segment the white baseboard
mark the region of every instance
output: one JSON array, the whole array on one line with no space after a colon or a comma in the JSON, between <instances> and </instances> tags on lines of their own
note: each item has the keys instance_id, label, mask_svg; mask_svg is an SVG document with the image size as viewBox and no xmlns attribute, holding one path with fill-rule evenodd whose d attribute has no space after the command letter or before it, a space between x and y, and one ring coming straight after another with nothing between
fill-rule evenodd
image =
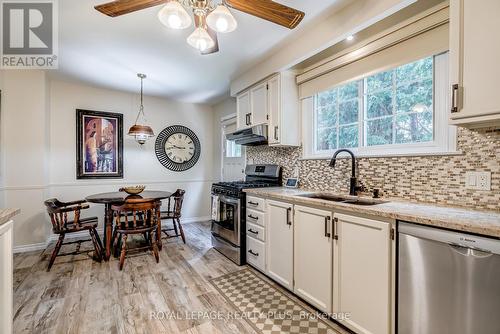
<instances>
[{"instance_id":1,"label":"white baseboard","mask_svg":"<svg viewBox=\"0 0 500 334\"><path fill-rule=\"evenodd\" d=\"M15 246L13 249L13 253L17 254L18 253L30 252L35 251L43 250L47 247L47 243L38 243L36 244L32 244L19 246Z\"/></svg>"},{"instance_id":2,"label":"white baseboard","mask_svg":"<svg viewBox=\"0 0 500 334\"><path fill-rule=\"evenodd\" d=\"M44 243L31 244L27 245L16 246L12 249L14 253L22 253L26 252L37 251L46 249L48 245L58 240L59 236L55 234L51 234L47 239L48 240ZM182 224L189 224L193 223L210 221L212 217L208 216L203 217L198 217L182 218L181 220ZM74 233L66 235L65 240L68 240L82 238L90 238L88 231L82 231L80 232ZM102 237L103 234L103 228L98 228L97 231Z\"/></svg>"}]
</instances>

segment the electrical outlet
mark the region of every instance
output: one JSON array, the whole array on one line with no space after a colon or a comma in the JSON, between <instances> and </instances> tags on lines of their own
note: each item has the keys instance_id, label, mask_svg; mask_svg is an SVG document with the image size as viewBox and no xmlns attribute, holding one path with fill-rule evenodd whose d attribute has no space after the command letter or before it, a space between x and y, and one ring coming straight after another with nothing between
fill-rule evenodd
<instances>
[{"instance_id":1,"label":"electrical outlet","mask_svg":"<svg viewBox=\"0 0 500 334\"><path fill-rule=\"evenodd\" d=\"M490 191L491 189L491 172L480 172L478 173L477 182L477 187L479 190L483 190Z\"/></svg>"},{"instance_id":2,"label":"electrical outlet","mask_svg":"<svg viewBox=\"0 0 500 334\"><path fill-rule=\"evenodd\" d=\"M467 189L478 190L490 191L491 189L491 172L466 172L465 180L466 186Z\"/></svg>"}]
</instances>

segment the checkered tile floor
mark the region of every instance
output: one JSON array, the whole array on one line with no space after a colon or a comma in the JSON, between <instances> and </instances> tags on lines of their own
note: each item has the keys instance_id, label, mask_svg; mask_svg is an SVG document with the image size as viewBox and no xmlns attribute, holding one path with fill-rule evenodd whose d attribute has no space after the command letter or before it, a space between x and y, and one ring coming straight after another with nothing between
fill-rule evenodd
<instances>
[{"instance_id":1,"label":"checkered tile floor","mask_svg":"<svg viewBox=\"0 0 500 334\"><path fill-rule=\"evenodd\" d=\"M318 318L317 314L291 299L281 291L274 287L249 269L245 269L238 272L228 274L212 280L212 284L228 299L257 331L263 334L297 333L318 334L341 334L328 323Z\"/></svg>"}]
</instances>

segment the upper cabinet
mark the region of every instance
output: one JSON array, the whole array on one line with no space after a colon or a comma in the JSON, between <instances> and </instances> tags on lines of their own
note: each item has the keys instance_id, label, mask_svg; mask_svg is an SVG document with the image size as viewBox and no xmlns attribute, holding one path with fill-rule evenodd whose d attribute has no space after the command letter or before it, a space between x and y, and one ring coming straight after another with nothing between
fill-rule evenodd
<instances>
[{"instance_id":1,"label":"upper cabinet","mask_svg":"<svg viewBox=\"0 0 500 334\"><path fill-rule=\"evenodd\" d=\"M268 140L270 146L300 146L299 116L299 104L298 89L295 78L295 72L288 71L277 74L268 79L253 86L237 95L237 108L238 130L240 130L251 127L255 125L264 124L268 124Z\"/></svg>"},{"instance_id":2,"label":"upper cabinet","mask_svg":"<svg viewBox=\"0 0 500 334\"><path fill-rule=\"evenodd\" d=\"M451 124L469 127L478 127L500 124L500 97L497 80L500 76L500 45L497 41L496 35L500 30L500 21L497 16L500 11L500 0L482 0L479 5L477 1L471 0L450 0L450 49L451 103Z\"/></svg>"}]
</instances>

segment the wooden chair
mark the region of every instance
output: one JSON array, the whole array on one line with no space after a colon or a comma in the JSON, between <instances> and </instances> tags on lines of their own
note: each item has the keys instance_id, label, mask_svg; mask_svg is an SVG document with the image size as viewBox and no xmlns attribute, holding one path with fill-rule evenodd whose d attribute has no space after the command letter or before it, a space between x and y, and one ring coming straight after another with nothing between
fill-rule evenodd
<instances>
[{"instance_id":1,"label":"wooden chair","mask_svg":"<svg viewBox=\"0 0 500 334\"><path fill-rule=\"evenodd\" d=\"M159 262L159 255L157 239L159 222L160 222L160 211L161 201L151 201L133 200L135 201L126 202L122 205L113 205L112 208L115 225L112 239L116 256L121 247L119 265L119 270L123 269L125 259L127 251L127 243L128 235L141 234L145 236L148 246L135 248L135 250L145 249L146 248L152 250L157 263Z\"/></svg>"},{"instance_id":2,"label":"wooden chair","mask_svg":"<svg viewBox=\"0 0 500 334\"><path fill-rule=\"evenodd\" d=\"M89 205L83 200L68 202L62 202L54 198L45 201L44 203L46 207L52 223L54 233L59 234L59 238L53 251L47 270L49 272L57 256L61 256L81 254L80 249L81 243L88 241L92 241L95 250L94 259L101 263L104 249L96 229L98 225L98 217L80 218L81 210L88 209ZM89 232L91 239L74 241L74 242L63 243L66 234L79 232L85 230ZM75 252L58 255L62 245L74 244L78 244ZM68 220L68 213L73 213L73 220Z\"/></svg>"},{"instance_id":3,"label":"wooden chair","mask_svg":"<svg viewBox=\"0 0 500 334\"><path fill-rule=\"evenodd\" d=\"M167 210L165 211L161 211L161 220L167 220L171 219L173 223L173 228L162 228L162 232L166 235L167 238L179 237L180 235L185 245L186 241L182 226L180 220L185 191L181 189L177 189L177 191L168 199ZM171 231L174 231L175 235L167 234Z\"/></svg>"}]
</instances>

